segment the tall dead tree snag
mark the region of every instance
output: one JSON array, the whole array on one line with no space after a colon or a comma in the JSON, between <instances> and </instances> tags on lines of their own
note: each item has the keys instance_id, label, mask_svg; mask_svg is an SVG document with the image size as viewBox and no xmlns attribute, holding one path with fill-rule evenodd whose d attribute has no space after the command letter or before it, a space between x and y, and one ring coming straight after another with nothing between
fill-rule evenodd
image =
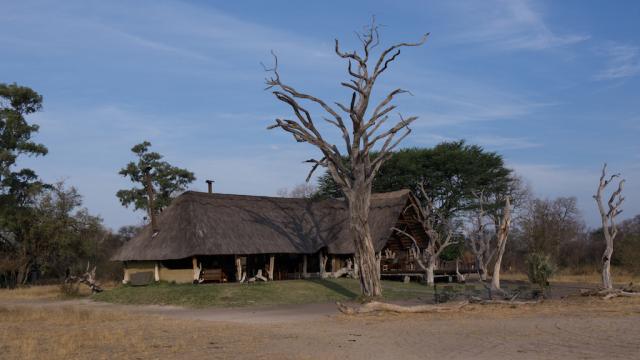
<instances>
[{"instance_id":1,"label":"tall dead tree snag","mask_svg":"<svg viewBox=\"0 0 640 360\"><path fill-rule=\"evenodd\" d=\"M502 209L494 215L494 221L496 228L496 248L497 254L492 275L491 288L492 292L501 291L500 286L500 275L502 258L503 258L510 229L511 219L511 206L510 199L507 195L504 200L504 205Z\"/></svg>"},{"instance_id":2,"label":"tall dead tree snag","mask_svg":"<svg viewBox=\"0 0 640 360\"><path fill-rule=\"evenodd\" d=\"M608 202L608 209L606 209L602 199L603 193L608 185L615 179L620 177L620 174L613 174L607 180L606 169L607 165L604 164L596 193L594 196L600 214L605 242L606 247L602 257L602 279L604 289L613 289L613 283L610 272L610 266L613 249L614 241L618 231L615 219L622 211L620 208L625 199L622 195L623 187L625 180L621 179L616 190L610 195Z\"/></svg>"},{"instance_id":3,"label":"tall dead tree snag","mask_svg":"<svg viewBox=\"0 0 640 360\"><path fill-rule=\"evenodd\" d=\"M490 263L495 258L490 289L492 293L501 292L500 285L500 275L502 259L505 251L510 229L512 216L511 201L510 196L506 195L502 196L498 195L492 198L490 206L495 209L489 212L485 212L488 200L486 195L481 191L476 195L477 207L473 212L472 221L472 227L469 233L468 239L470 247L476 258L476 262L481 281L487 280L487 271ZM487 226L491 226L491 222L495 228L492 235L487 229Z\"/></svg>"},{"instance_id":4,"label":"tall dead tree snag","mask_svg":"<svg viewBox=\"0 0 640 360\"><path fill-rule=\"evenodd\" d=\"M278 67L278 60L274 53L275 63L273 67L264 69L274 74L266 80L267 89L272 89L276 98L289 106L295 116L291 119L278 118L269 129L279 128L293 135L295 141L311 143L322 153L322 158L306 160L313 165L307 180L319 166L326 167L334 180L344 193L349 212L349 224L354 243L356 264L359 272L361 290L364 296L379 296L382 292L379 276L380 269L377 263L368 221L372 182L381 165L390 157L391 153L410 132L409 126L417 117L402 117L392 126L385 126L391 112L397 107L391 103L397 95L408 92L399 88L392 91L374 107L370 106L372 91L378 78L400 54L402 48L422 45L428 39L426 33L420 41L413 43L398 43L387 48L375 58L370 58L371 53L380 43L378 27L374 22L357 36L362 44L362 52L345 52L340 49L338 40L335 41L335 54L348 62L347 69L350 79L340 84L353 92L348 105L336 102L337 110L321 99L300 91L282 82ZM328 143L319 130L315 119L303 104L310 104L321 107L326 113L322 119L338 129L344 141L343 151L337 145ZM349 117L346 123L342 113Z\"/></svg>"},{"instance_id":5,"label":"tall dead tree snag","mask_svg":"<svg viewBox=\"0 0 640 360\"><path fill-rule=\"evenodd\" d=\"M482 281L487 281L488 267L496 252L496 247L494 247L492 243L493 237L486 227L490 224L487 221L484 206L485 199L484 194L481 192L475 196L478 203L478 206L472 214L470 223L471 223L467 238L472 252L473 252L475 258L476 268Z\"/></svg>"}]
</instances>

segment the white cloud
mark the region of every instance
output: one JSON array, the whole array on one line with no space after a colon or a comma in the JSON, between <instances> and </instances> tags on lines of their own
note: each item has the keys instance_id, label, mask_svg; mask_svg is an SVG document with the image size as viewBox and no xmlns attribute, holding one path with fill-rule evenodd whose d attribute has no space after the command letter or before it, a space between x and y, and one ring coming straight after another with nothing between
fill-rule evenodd
<instances>
[{"instance_id":1,"label":"white cloud","mask_svg":"<svg viewBox=\"0 0 640 360\"><path fill-rule=\"evenodd\" d=\"M598 51L607 57L607 63L605 69L599 73L594 77L598 80L614 80L632 77L640 74L640 47L623 44L610 43Z\"/></svg>"},{"instance_id":2,"label":"white cloud","mask_svg":"<svg viewBox=\"0 0 640 360\"><path fill-rule=\"evenodd\" d=\"M541 147L542 144L520 137L509 137L491 134L489 135L473 135L466 138L472 143L478 144L494 150L512 150L527 149Z\"/></svg>"},{"instance_id":3,"label":"white cloud","mask_svg":"<svg viewBox=\"0 0 640 360\"><path fill-rule=\"evenodd\" d=\"M461 42L483 43L492 45L502 49L513 50L540 50L574 44L587 40L590 36L579 34L559 34L553 31L545 21L542 13L535 10L533 4L527 0L494 0L496 1L470 2L455 2L457 13L463 14L465 20L465 28L471 28L471 30L466 30L456 37Z\"/></svg>"}]
</instances>

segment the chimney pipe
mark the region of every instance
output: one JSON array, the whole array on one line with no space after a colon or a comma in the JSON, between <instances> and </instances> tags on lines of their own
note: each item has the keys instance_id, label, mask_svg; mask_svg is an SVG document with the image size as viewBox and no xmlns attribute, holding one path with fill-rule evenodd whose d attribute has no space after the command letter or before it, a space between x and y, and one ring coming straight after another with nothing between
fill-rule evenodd
<instances>
[{"instance_id":1,"label":"chimney pipe","mask_svg":"<svg viewBox=\"0 0 640 360\"><path fill-rule=\"evenodd\" d=\"M208 193L211 194L212 194L213 190L213 185L214 181L212 180L206 180L206 182L208 186Z\"/></svg>"}]
</instances>

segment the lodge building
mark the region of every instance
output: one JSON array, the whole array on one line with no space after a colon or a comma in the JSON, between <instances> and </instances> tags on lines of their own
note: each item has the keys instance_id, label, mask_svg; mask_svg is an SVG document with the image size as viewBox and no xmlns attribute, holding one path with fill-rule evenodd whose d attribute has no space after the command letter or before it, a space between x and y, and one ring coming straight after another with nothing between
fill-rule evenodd
<instances>
[{"instance_id":1,"label":"lodge building","mask_svg":"<svg viewBox=\"0 0 640 360\"><path fill-rule=\"evenodd\" d=\"M222 194L188 191L177 197L157 218L156 230L149 225L117 251L111 260L124 262L124 283L145 275L153 280L186 283L208 280L233 282L260 275L271 280L311 278L333 273L347 266L353 258L354 246L349 231L349 221L345 201L338 199L314 200L310 199ZM414 244L413 240L393 230L394 227L411 234L419 247L424 249L428 243L427 235L420 225L417 207L411 205L415 200L409 190L372 194L369 221L374 248L380 258L382 276L421 274L409 250Z\"/></svg>"}]
</instances>

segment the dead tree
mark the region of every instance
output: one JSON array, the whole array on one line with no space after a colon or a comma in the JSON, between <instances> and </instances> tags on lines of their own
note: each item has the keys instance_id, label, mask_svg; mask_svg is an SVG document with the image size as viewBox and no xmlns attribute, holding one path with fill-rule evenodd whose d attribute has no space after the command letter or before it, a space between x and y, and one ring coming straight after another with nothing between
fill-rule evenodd
<instances>
[{"instance_id":1,"label":"dead tree","mask_svg":"<svg viewBox=\"0 0 640 360\"><path fill-rule=\"evenodd\" d=\"M604 192L609 184L615 179L620 177L620 174L613 174L607 180L606 171L606 162L603 167L596 194L594 196L600 214L605 242L606 247L602 257L602 282L603 288L608 290L613 289L613 283L610 272L610 265L613 252L614 241L618 231L615 218L622 212L621 206L625 199L622 195L623 187L625 180L621 179L618 184L618 188L612 193L608 201L608 209L605 209L602 198Z\"/></svg>"},{"instance_id":2,"label":"dead tree","mask_svg":"<svg viewBox=\"0 0 640 360\"><path fill-rule=\"evenodd\" d=\"M472 218L472 227L469 233L468 239L470 247L476 258L476 262L481 281L487 281L487 269L492 260L495 259L490 288L489 289L491 295L503 292L500 288L500 272L502 259L505 251L511 224L511 202L509 196L502 196L496 195L493 199L492 204L497 205L502 204L502 206L488 214L485 209L488 201L483 191L475 194L477 201L477 207ZM495 227L494 236L488 231L487 226L492 224Z\"/></svg>"},{"instance_id":3,"label":"dead tree","mask_svg":"<svg viewBox=\"0 0 640 360\"><path fill-rule=\"evenodd\" d=\"M415 208L415 213L420 214L418 221L426 233L429 238L429 243L424 252L422 252L415 237L404 231L394 227L394 230L412 240L413 245L410 251L418 266L425 272L427 285L433 285L435 281L434 276L434 272L437 266L440 255L447 247L456 244L454 237L455 232L450 219L445 219L440 211L435 207L433 199L429 197L423 183L420 183L418 187L420 195L423 200L419 205L413 203L409 206Z\"/></svg>"},{"instance_id":4,"label":"dead tree","mask_svg":"<svg viewBox=\"0 0 640 360\"><path fill-rule=\"evenodd\" d=\"M471 250L474 255L476 264L476 268L479 274L481 281L487 281L488 267L496 252L496 248L492 244L493 236L486 227L491 224L487 222L487 215L484 209L485 198L483 192L480 192L475 195L478 203L478 206L472 214L471 221L471 226L467 233L467 237Z\"/></svg>"},{"instance_id":5,"label":"dead tree","mask_svg":"<svg viewBox=\"0 0 640 360\"><path fill-rule=\"evenodd\" d=\"M511 219L511 205L509 196L506 196L504 200L504 205L502 210L493 215L496 231L496 246L497 254L492 275L491 288L491 293L502 292L500 288L500 275L502 258L503 258L510 229Z\"/></svg>"},{"instance_id":6,"label":"dead tree","mask_svg":"<svg viewBox=\"0 0 640 360\"><path fill-rule=\"evenodd\" d=\"M354 244L356 265L359 270L360 287L363 295L369 297L381 295L382 290L379 278L380 269L377 264L368 221L372 182L381 165L390 157L391 153L410 132L409 126L417 117L401 117L393 126L385 126L396 106L391 103L396 96L408 92L399 88L390 92L374 107L370 106L372 91L377 80L400 54L401 48L419 46L426 41L428 34L416 43L398 43L387 48L374 58L370 54L380 43L378 26L374 22L361 33L357 34L362 46L362 51L346 52L340 49L339 42L335 39L335 52L338 57L347 60L347 69L350 79L340 84L353 92L348 104L336 103L337 110L326 102L314 96L298 90L282 81L278 67L278 60L274 53L275 62L273 68L264 68L273 74L266 81L267 89L271 89L276 98L289 106L295 115L292 119L278 118L269 129L279 128L291 134L297 142L311 143L323 154L320 158L307 160L312 166L307 181L318 167L325 167L344 194L349 213L349 222ZM307 109L305 104L321 107L326 114L322 119L339 130L344 142L343 151L335 144L329 143L319 129L316 119ZM347 114L349 126L342 114Z\"/></svg>"}]
</instances>

